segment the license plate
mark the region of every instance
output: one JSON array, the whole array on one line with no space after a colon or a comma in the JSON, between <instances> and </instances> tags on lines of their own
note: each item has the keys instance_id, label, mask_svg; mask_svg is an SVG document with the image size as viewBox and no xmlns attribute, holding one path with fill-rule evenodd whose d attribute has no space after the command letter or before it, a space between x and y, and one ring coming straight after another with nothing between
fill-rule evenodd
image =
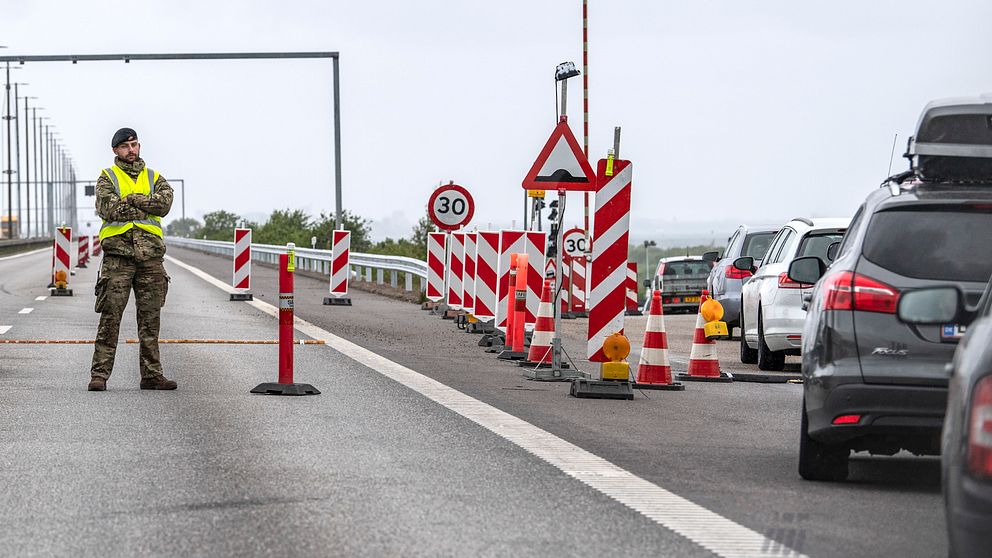
<instances>
[{"instance_id":1,"label":"license plate","mask_svg":"<svg viewBox=\"0 0 992 558\"><path fill-rule=\"evenodd\" d=\"M942 325L941 332L941 340L959 340L966 332L966 326L955 324Z\"/></svg>"},{"instance_id":2,"label":"license plate","mask_svg":"<svg viewBox=\"0 0 992 558\"><path fill-rule=\"evenodd\" d=\"M689 297L684 297L684 302L689 303L696 303L700 301L700 297L698 296L693 296Z\"/></svg>"}]
</instances>

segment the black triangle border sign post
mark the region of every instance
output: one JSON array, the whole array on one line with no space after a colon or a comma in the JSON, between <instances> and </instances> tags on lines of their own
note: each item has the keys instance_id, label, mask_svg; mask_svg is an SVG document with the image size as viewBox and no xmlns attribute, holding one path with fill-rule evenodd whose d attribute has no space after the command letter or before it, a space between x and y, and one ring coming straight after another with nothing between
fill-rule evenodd
<instances>
[{"instance_id":1,"label":"black triangle border sign post","mask_svg":"<svg viewBox=\"0 0 992 558\"><path fill-rule=\"evenodd\" d=\"M596 191L596 175L567 123L567 119L563 116L559 121L548 140L522 182L523 188L527 190L554 190L577 191ZM562 137L564 137L585 176L586 181L559 181L537 180L538 173L549 157L552 151Z\"/></svg>"}]
</instances>

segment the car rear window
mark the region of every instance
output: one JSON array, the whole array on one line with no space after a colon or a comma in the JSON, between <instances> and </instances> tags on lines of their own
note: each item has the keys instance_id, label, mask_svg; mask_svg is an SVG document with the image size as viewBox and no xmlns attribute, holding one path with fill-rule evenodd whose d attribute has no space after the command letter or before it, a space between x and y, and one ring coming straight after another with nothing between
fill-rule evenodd
<instances>
[{"instance_id":1,"label":"car rear window","mask_svg":"<svg viewBox=\"0 0 992 558\"><path fill-rule=\"evenodd\" d=\"M688 260L684 261L667 262L664 264L663 275L666 277L690 277L701 276L706 277L710 272L712 264L706 261Z\"/></svg>"},{"instance_id":2,"label":"car rear window","mask_svg":"<svg viewBox=\"0 0 992 558\"><path fill-rule=\"evenodd\" d=\"M827 252L830 245L843 239L843 233L831 233L827 234L811 234L806 236L801 243L797 257L811 256L815 256L828 263L832 261L827 256Z\"/></svg>"},{"instance_id":3,"label":"car rear window","mask_svg":"<svg viewBox=\"0 0 992 558\"><path fill-rule=\"evenodd\" d=\"M920 279L973 282L987 282L992 274L992 250L988 250L988 239L992 238L992 205L950 207L939 211L931 208L923 210L892 210L879 212L872 218L865 240L863 254L870 261L901 275Z\"/></svg>"},{"instance_id":4,"label":"car rear window","mask_svg":"<svg viewBox=\"0 0 992 558\"><path fill-rule=\"evenodd\" d=\"M749 256L757 260L762 260L768 248L775 236L776 232L758 233L754 233L746 237L741 255L742 257Z\"/></svg>"}]
</instances>

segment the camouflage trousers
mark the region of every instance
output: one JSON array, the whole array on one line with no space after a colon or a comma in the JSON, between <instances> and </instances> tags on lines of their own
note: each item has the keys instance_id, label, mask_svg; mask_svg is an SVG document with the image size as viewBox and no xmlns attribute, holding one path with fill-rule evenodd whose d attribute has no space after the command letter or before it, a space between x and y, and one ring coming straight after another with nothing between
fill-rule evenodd
<instances>
[{"instance_id":1,"label":"camouflage trousers","mask_svg":"<svg viewBox=\"0 0 992 558\"><path fill-rule=\"evenodd\" d=\"M96 300L95 311L101 314L97 333L90 375L109 378L113 370L119 335L120 323L132 290L135 295L137 315L137 330L140 343L140 371L142 379L163 375L158 341L160 326L160 313L166 299L169 281L161 258L143 261L111 254L104 254L100 274L96 287Z\"/></svg>"}]
</instances>

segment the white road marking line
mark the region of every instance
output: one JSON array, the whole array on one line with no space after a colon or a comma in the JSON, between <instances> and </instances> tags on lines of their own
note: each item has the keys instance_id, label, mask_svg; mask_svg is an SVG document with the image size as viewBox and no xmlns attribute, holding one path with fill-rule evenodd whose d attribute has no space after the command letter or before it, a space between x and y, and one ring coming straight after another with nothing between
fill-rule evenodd
<instances>
[{"instance_id":1,"label":"white road marking line","mask_svg":"<svg viewBox=\"0 0 992 558\"><path fill-rule=\"evenodd\" d=\"M0 335L2 335L9 331L12 327L13 326L6 325L4 326L0 326Z\"/></svg>"},{"instance_id":2,"label":"white road marking line","mask_svg":"<svg viewBox=\"0 0 992 558\"><path fill-rule=\"evenodd\" d=\"M47 296L42 295L35 298L36 301L43 301L47 299Z\"/></svg>"},{"instance_id":3,"label":"white road marking line","mask_svg":"<svg viewBox=\"0 0 992 558\"><path fill-rule=\"evenodd\" d=\"M715 554L729 558L794 556L800 558L804 555L712 511L675 494L523 420L504 412L333 334L297 316L294 325L297 330L315 339L325 340L326 345L361 364L386 376L495 433L580 481ZM234 288L199 269L167 255L167 260L187 270L208 283L228 293L237 292ZM278 315L277 307L255 299L246 303L273 317Z\"/></svg>"},{"instance_id":4,"label":"white road marking line","mask_svg":"<svg viewBox=\"0 0 992 558\"><path fill-rule=\"evenodd\" d=\"M51 252L50 251L54 248L50 247L46 247L48 248L44 248L22 253L4 257L0 257L0 261L3 261L18 258L35 254L47 251Z\"/></svg>"},{"instance_id":5,"label":"white road marking line","mask_svg":"<svg viewBox=\"0 0 992 558\"><path fill-rule=\"evenodd\" d=\"M17 313L19 314L28 314L32 312L33 310L33 308L24 308Z\"/></svg>"}]
</instances>

